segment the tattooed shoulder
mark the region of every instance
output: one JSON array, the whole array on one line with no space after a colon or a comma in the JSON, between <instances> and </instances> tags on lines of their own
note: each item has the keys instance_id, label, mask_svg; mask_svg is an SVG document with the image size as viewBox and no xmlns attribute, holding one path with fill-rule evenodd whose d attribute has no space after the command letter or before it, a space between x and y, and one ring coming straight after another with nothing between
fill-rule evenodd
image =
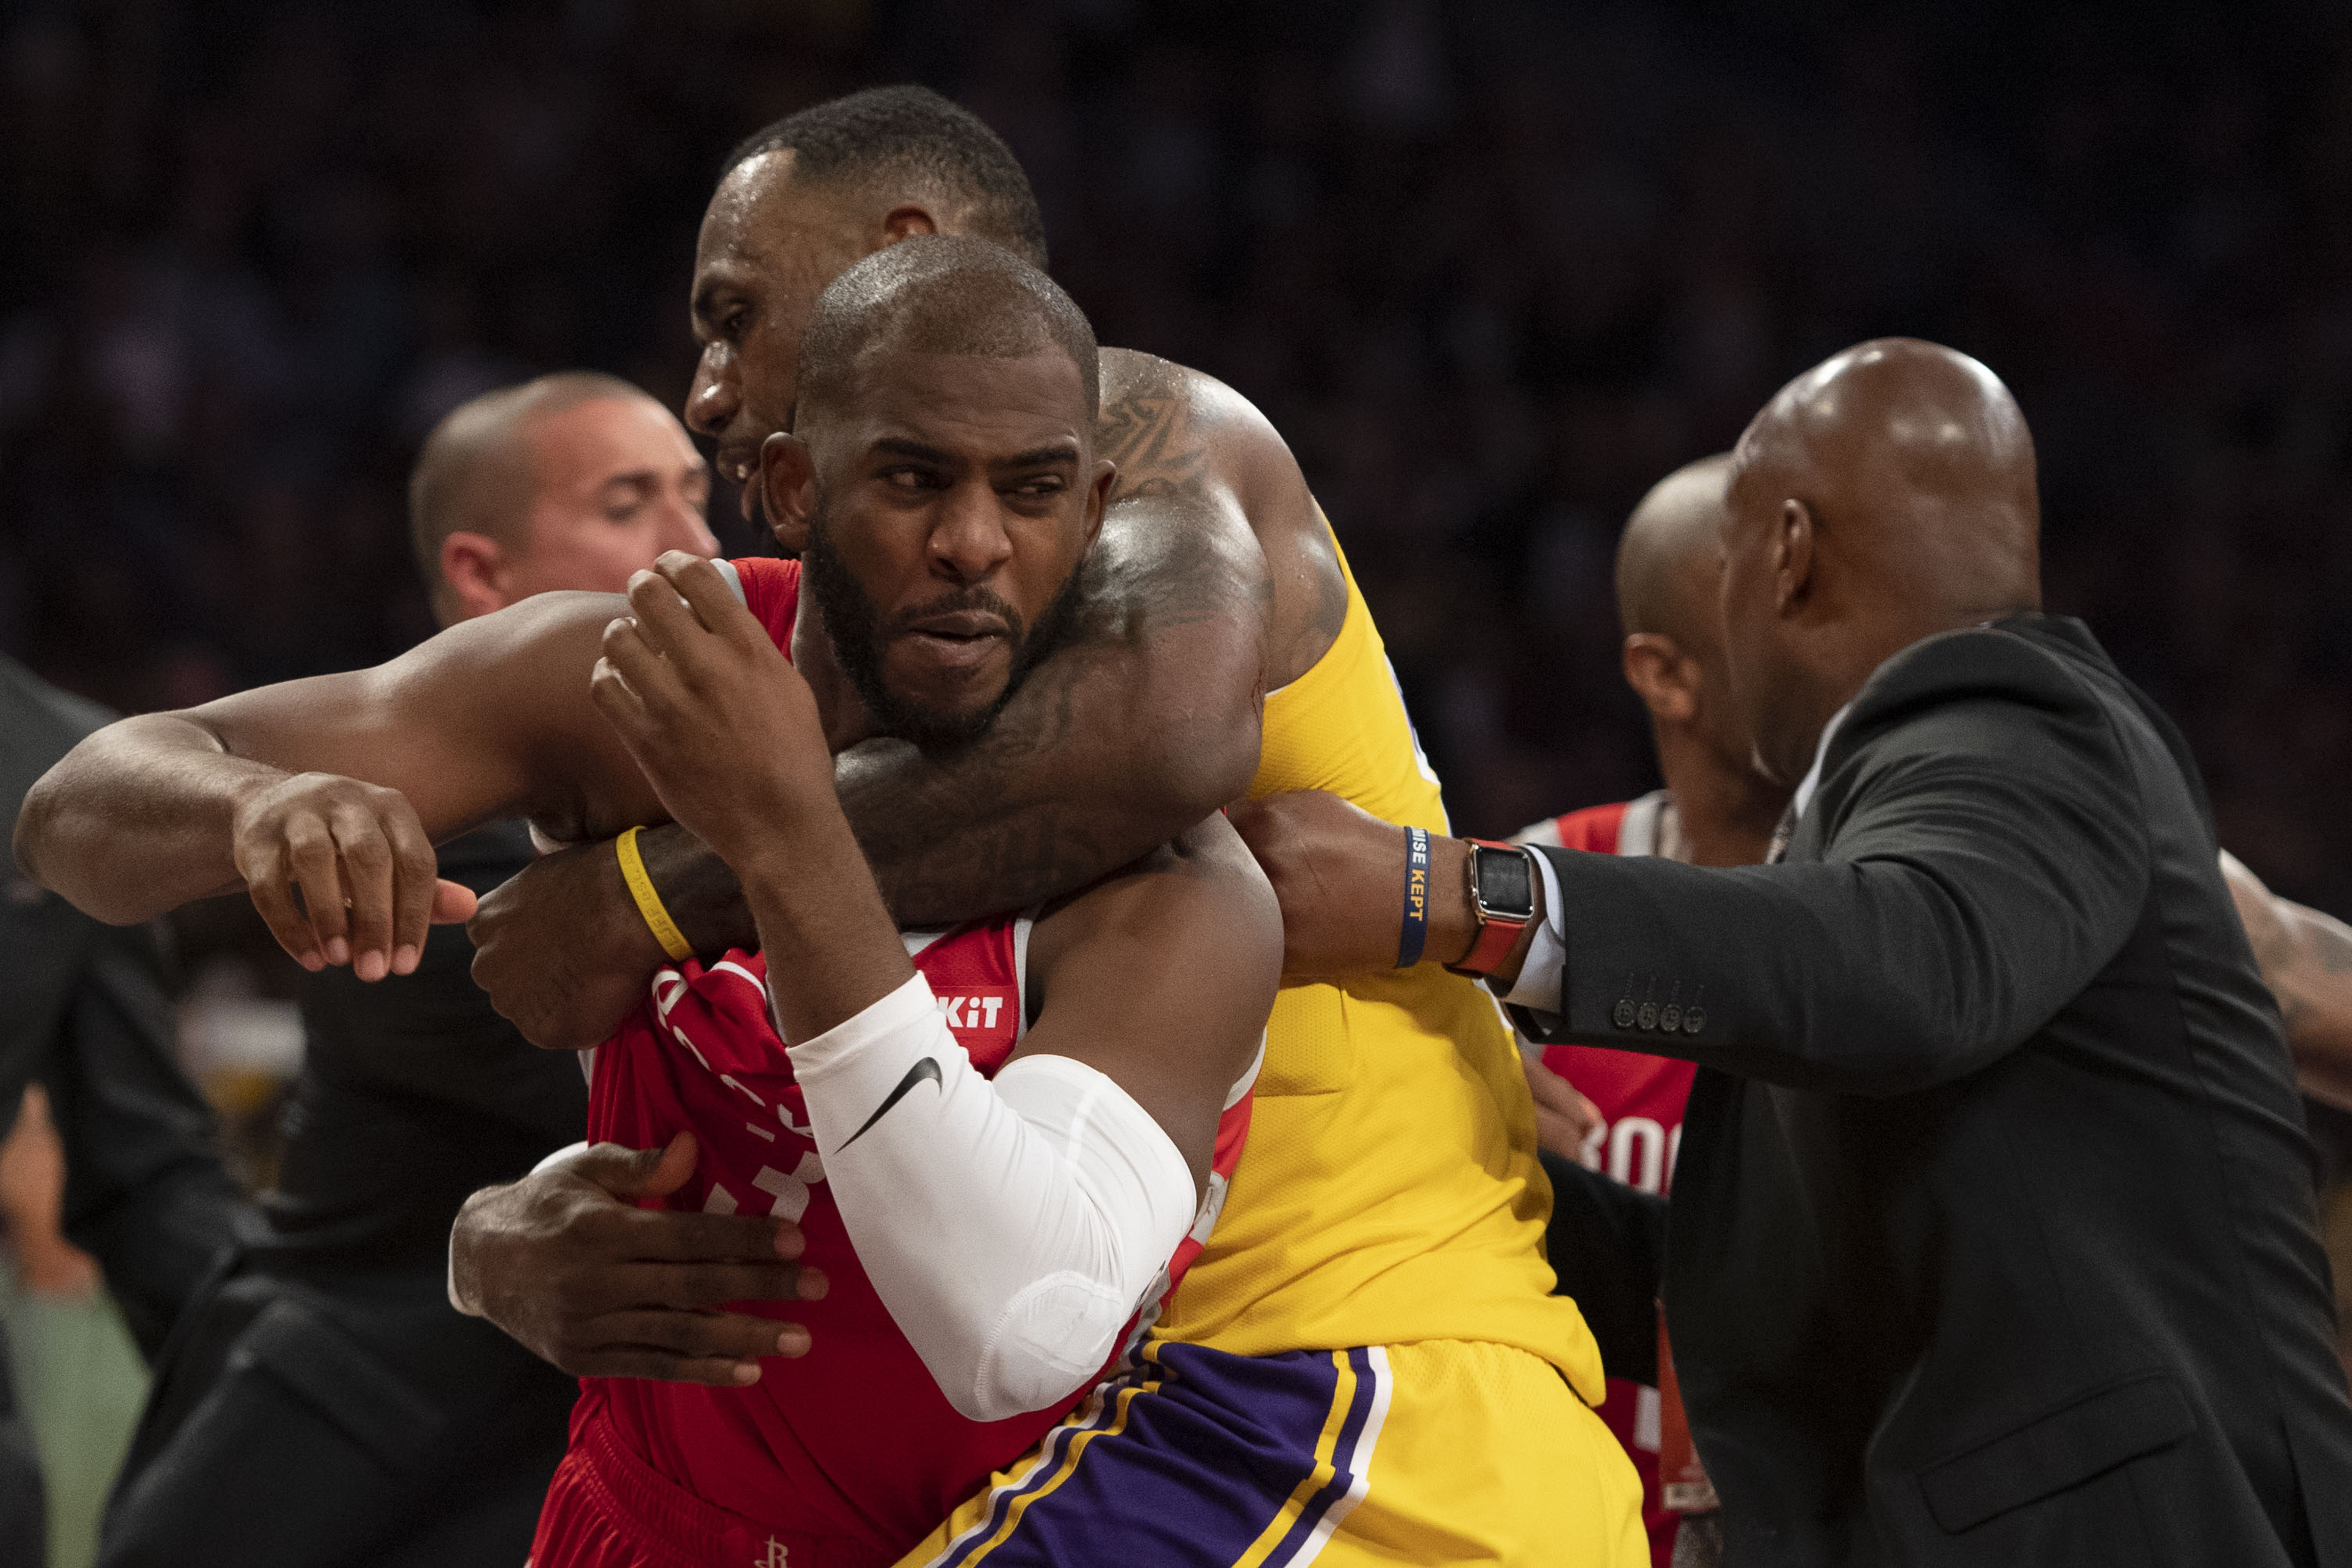
<instances>
[{"instance_id":1,"label":"tattooed shoulder","mask_svg":"<svg viewBox=\"0 0 2352 1568\"><path fill-rule=\"evenodd\" d=\"M1103 400L1097 428L1097 454L1111 460L1118 471L1112 501L1196 493L1205 486L1208 469L1208 420L1196 403L1193 374L1168 361L1139 353L1116 351L1106 355Z\"/></svg>"}]
</instances>

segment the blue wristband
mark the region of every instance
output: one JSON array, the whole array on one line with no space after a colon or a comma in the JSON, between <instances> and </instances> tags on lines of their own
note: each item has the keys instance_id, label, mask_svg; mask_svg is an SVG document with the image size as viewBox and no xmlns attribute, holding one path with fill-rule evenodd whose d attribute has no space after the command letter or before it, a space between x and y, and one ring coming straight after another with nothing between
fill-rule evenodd
<instances>
[{"instance_id":1,"label":"blue wristband","mask_svg":"<svg viewBox=\"0 0 2352 1568\"><path fill-rule=\"evenodd\" d=\"M1407 843L1406 874L1403 910L1396 967L1412 967L1420 961L1426 940L1431 857L1428 831L1409 825L1404 829Z\"/></svg>"}]
</instances>

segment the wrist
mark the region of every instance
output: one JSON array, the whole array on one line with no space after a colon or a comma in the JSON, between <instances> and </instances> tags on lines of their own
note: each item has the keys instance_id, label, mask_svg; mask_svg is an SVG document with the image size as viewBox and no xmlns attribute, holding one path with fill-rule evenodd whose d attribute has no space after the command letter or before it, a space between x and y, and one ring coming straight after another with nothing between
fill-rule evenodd
<instances>
[{"instance_id":1,"label":"wrist","mask_svg":"<svg viewBox=\"0 0 2352 1568\"><path fill-rule=\"evenodd\" d=\"M756 947L759 937L736 870L704 841L680 824L671 823L643 831L636 841L641 859L651 883L688 945L698 955L711 958L732 949ZM646 924L631 914L640 929Z\"/></svg>"},{"instance_id":2,"label":"wrist","mask_svg":"<svg viewBox=\"0 0 2352 1568\"><path fill-rule=\"evenodd\" d=\"M884 904L856 841L836 811L837 834L808 834L790 856L772 852L738 869L743 878L745 899L757 925L757 944L772 970L793 973L793 985L771 988L772 1014L786 1045L797 1045L827 1031L902 985L913 969L896 925Z\"/></svg>"},{"instance_id":3,"label":"wrist","mask_svg":"<svg viewBox=\"0 0 2352 1568\"><path fill-rule=\"evenodd\" d=\"M1498 996L1507 997L1515 989L1538 932L1549 916L1543 877L1539 875L1534 879L1532 888L1534 913L1505 956L1486 977L1487 982Z\"/></svg>"},{"instance_id":4,"label":"wrist","mask_svg":"<svg viewBox=\"0 0 2352 1568\"><path fill-rule=\"evenodd\" d=\"M246 829L252 814L268 795L299 776L267 764L218 752L215 764L220 771L218 801L226 808L233 834Z\"/></svg>"},{"instance_id":5,"label":"wrist","mask_svg":"<svg viewBox=\"0 0 2352 1568\"><path fill-rule=\"evenodd\" d=\"M1431 858L1429 929L1423 959L1450 966L1467 956L1477 938L1479 920L1472 895L1469 871L1471 843L1464 840L1433 835L1430 841Z\"/></svg>"}]
</instances>

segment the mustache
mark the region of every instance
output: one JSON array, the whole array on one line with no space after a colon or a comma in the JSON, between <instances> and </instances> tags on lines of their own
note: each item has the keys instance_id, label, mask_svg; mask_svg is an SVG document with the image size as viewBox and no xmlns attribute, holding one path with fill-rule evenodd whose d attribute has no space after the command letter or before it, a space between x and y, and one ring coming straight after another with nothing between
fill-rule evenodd
<instances>
[{"instance_id":1,"label":"mustache","mask_svg":"<svg viewBox=\"0 0 2352 1568\"><path fill-rule=\"evenodd\" d=\"M923 622L946 614L976 611L995 617L1004 622L1009 641L1016 649L1024 643L1026 628L1019 612L999 595L982 585L951 590L925 603L901 611L882 629L885 637L901 634Z\"/></svg>"}]
</instances>

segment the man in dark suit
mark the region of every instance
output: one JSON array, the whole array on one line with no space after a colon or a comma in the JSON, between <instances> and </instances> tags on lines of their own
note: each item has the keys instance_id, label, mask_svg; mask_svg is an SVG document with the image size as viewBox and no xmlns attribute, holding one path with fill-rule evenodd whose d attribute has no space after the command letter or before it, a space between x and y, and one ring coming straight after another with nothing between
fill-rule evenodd
<instances>
[{"instance_id":1,"label":"man in dark suit","mask_svg":"<svg viewBox=\"0 0 2352 1568\"><path fill-rule=\"evenodd\" d=\"M2009 394L1981 365L1930 344L1865 343L1797 380L1759 415L1739 444L1724 537L1725 656L1761 769L1795 791L1777 864L1725 871L1550 850L1515 886L1507 852L1435 843L1426 954L1486 967L1538 1034L1697 1061L1672 1208L1665 1301L1683 1390L1736 1564L2314 1564L2352 1562L2352 1432L2291 1061L2222 880L2197 769L2174 727L2121 677L2083 625L2039 613L2038 515L2031 441ZM1395 835L1302 800L1276 882L1321 893L1284 901L1291 973L1362 968L1379 942L1318 914L1402 884ZM1534 908L1514 942L1485 930Z\"/></svg>"},{"instance_id":2,"label":"man in dark suit","mask_svg":"<svg viewBox=\"0 0 2352 1568\"><path fill-rule=\"evenodd\" d=\"M59 1220L64 1237L98 1258L116 1303L145 1358L157 1357L183 1305L196 1293L231 1240L243 1200L219 1157L214 1114L174 1062L174 1019L166 989L163 956L154 927L107 927L10 871L0 906L0 1134L13 1124L30 1082L45 1085L66 1169ZM12 821L28 787L72 746L114 716L44 683L14 661L0 656L0 808ZM46 1551L42 1481L8 1382L5 1342L0 1342L0 1563L38 1563Z\"/></svg>"}]
</instances>

